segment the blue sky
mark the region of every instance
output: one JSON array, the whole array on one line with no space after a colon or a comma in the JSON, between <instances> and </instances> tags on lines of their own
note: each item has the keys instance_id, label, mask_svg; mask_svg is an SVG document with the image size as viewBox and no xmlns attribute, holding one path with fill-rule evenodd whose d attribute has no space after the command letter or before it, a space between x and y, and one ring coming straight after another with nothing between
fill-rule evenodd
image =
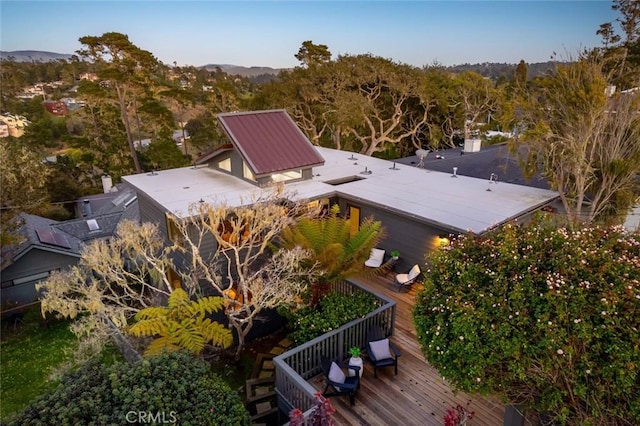
<instances>
[{"instance_id":1,"label":"blue sky","mask_svg":"<svg viewBox=\"0 0 640 426\"><path fill-rule=\"evenodd\" d=\"M291 67L299 64L294 57L304 40L327 45L334 55L368 53L417 66L438 62L445 65L485 62L517 63L521 58L530 63L547 61L555 51L562 58L573 56L582 48L600 45L600 39L595 33L601 23L615 20L617 15L611 9L611 1L453 1L124 1L0 1L0 51L38 50L72 54L80 48L79 38L86 35L98 35L112 31L126 34L135 45L152 53L163 63L198 66L212 63L251 66Z\"/></svg>"}]
</instances>

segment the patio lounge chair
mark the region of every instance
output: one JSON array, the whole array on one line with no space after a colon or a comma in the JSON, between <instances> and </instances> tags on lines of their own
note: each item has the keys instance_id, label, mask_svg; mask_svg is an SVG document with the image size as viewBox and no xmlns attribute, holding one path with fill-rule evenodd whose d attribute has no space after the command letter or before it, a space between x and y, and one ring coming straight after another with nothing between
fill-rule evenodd
<instances>
[{"instance_id":1,"label":"patio lounge chair","mask_svg":"<svg viewBox=\"0 0 640 426\"><path fill-rule=\"evenodd\" d=\"M356 375L352 376L345 375L340 365L326 357L321 355L321 367L326 380L326 386L322 394L325 397L349 395L351 405L353 406L355 402L355 395L360 385L359 380L360 378L359 373L360 367L344 365L346 366L343 366L354 371ZM329 392L329 388L333 388L333 392Z\"/></svg>"},{"instance_id":2,"label":"patio lounge chair","mask_svg":"<svg viewBox=\"0 0 640 426\"><path fill-rule=\"evenodd\" d=\"M376 248L372 248L371 253L369 259L365 262L365 266L373 268L376 268L381 266L384 260L385 250Z\"/></svg>"},{"instance_id":3,"label":"patio lounge chair","mask_svg":"<svg viewBox=\"0 0 640 426\"><path fill-rule=\"evenodd\" d=\"M377 369L380 367L384 367L393 366L395 370L395 375L397 375L398 369L398 359L401 354L399 350L389 339L385 337L383 330L379 327L374 327L368 331L366 336L367 346L367 351L368 359L372 364L374 368L374 377L377 378Z\"/></svg>"},{"instance_id":4,"label":"patio lounge chair","mask_svg":"<svg viewBox=\"0 0 640 426\"><path fill-rule=\"evenodd\" d=\"M419 276L421 272L419 267L416 263L408 273L397 274L395 280L396 278L396 284L398 284L398 292L404 287L409 288L415 281Z\"/></svg>"}]
</instances>

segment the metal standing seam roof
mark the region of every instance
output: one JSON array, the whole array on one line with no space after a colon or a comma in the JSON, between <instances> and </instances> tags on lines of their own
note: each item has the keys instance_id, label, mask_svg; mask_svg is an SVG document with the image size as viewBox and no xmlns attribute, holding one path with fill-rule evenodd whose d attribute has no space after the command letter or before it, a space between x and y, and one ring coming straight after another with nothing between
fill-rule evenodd
<instances>
[{"instance_id":1,"label":"metal standing seam roof","mask_svg":"<svg viewBox=\"0 0 640 426\"><path fill-rule=\"evenodd\" d=\"M224 113L217 116L223 128L253 172L258 177L273 173L316 166L324 164L324 160L291 118L285 110L271 110L236 113Z\"/></svg>"}]
</instances>

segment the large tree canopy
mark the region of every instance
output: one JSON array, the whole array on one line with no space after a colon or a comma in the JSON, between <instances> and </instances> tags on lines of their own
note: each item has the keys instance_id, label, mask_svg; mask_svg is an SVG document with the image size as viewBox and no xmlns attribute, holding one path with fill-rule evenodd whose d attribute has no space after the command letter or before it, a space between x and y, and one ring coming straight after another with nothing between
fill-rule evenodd
<instances>
[{"instance_id":1,"label":"large tree canopy","mask_svg":"<svg viewBox=\"0 0 640 426\"><path fill-rule=\"evenodd\" d=\"M12 138L6 138L0 142L0 178L2 187L0 191L0 244L3 249L2 264L3 268L9 264L11 257L8 249L20 242L21 238L17 231L20 225L16 219L21 212L35 213L44 206L49 197L46 186L50 170L43 161L43 156Z\"/></svg>"},{"instance_id":2,"label":"large tree canopy","mask_svg":"<svg viewBox=\"0 0 640 426\"><path fill-rule=\"evenodd\" d=\"M144 91L148 89L148 83L158 63L151 53L142 49L131 43L127 35L109 31L101 36L84 36L79 39L84 48L78 51L79 55L95 63L98 75L102 80L103 86L107 88L107 92L111 91L115 94L114 101L120 112L120 118L124 127L131 156L137 173L141 172L142 168L137 156L135 144L132 116L137 116L139 105L146 97Z\"/></svg>"},{"instance_id":3,"label":"large tree canopy","mask_svg":"<svg viewBox=\"0 0 640 426\"><path fill-rule=\"evenodd\" d=\"M640 234L628 235L620 228L590 228L571 230L535 222L526 226L510 225L491 236L462 236L430 257L424 290L418 295L414 315L417 333L427 360L457 388L465 391L500 395L508 402L551 414L560 424L600 424L623 425L639 424L640 416Z\"/></svg>"}]
</instances>

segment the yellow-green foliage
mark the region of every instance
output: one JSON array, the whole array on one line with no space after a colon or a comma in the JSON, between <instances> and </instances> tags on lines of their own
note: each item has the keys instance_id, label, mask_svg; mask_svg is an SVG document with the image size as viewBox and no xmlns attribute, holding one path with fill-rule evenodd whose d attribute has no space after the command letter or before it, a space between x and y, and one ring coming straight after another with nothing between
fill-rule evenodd
<instances>
[{"instance_id":1,"label":"yellow-green foliage","mask_svg":"<svg viewBox=\"0 0 640 426\"><path fill-rule=\"evenodd\" d=\"M129 333L138 337L155 337L144 352L145 357L156 355L164 351L173 351L185 349L196 355L200 354L207 343L226 348L232 344L233 339L231 331L222 325L207 318L207 314L219 311L223 305L223 297L202 297L196 300L192 301L184 290L178 288L172 292L169 298L167 307L151 307L141 310L135 317L137 322L127 329Z\"/></svg>"},{"instance_id":2,"label":"yellow-green foliage","mask_svg":"<svg viewBox=\"0 0 640 426\"><path fill-rule=\"evenodd\" d=\"M299 246L313 253L313 261L317 261L320 265L320 269L324 270L324 280L330 282L357 274L362 271L365 260L369 257L372 248L376 246L383 235L382 223L367 217L361 224L358 232L351 236L350 231L350 221L338 215L339 209L335 205L329 216L322 218L302 218L293 226L284 230L281 236L282 244L287 248Z\"/></svg>"}]
</instances>

